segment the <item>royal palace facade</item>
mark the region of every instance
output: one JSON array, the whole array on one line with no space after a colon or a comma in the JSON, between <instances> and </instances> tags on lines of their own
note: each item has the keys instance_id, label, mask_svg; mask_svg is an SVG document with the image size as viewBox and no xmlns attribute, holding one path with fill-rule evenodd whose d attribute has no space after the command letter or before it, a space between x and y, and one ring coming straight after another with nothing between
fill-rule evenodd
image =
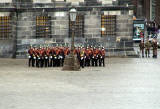
<instances>
[{"instance_id":1,"label":"royal palace facade","mask_svg":"<svg viewBox=\"0 0 160 109\"><path fill-rule=\"evenodd\" d=\"M71 42L71 35L73 27L69 18L69 10L73 5L77 10L77 17L76 22L74 27L75 29L75 46L104 46L106 51L106 56L131 56L135 55L133 47L133 42L132 38L133 34L133 9L131 6L125 5L122 6L118 4L116 0L1 0L0 3L0 57L17 58L27 58L27 50L30 45L37 46L70 46Z\"/></svg>"}]
</instances>

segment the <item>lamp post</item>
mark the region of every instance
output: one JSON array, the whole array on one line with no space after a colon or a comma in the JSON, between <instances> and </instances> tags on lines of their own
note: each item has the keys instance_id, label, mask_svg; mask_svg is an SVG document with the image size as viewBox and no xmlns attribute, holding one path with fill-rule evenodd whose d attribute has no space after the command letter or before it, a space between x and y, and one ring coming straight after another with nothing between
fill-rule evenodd
<instances>
[{"instance_id":1,"label":"lamp post","mask_svg":"<svg viewBox=\"0 0 160 109\"><path fill-rule=\"evenodd\" d=\"M70 17L70 20L73 25L72 28L72 34L71 47L71 51L69 55L65 57L63 69L61 70L70 71L79 71L80 70L80 66L79 62L77 58L78 57L74 55L74 27L76 19L77 13L76 9L75 8L71 8L73 9L70 9L69 13Z\"/></svg>"},{"instance_id":2,"label":"lamp post","mask_svg":"<svg viewBox=\"0 0 160 109\"><path fill-rule=\"evenodd\" d=\"M73 55L74 47L74 32L75 28L74 28L77 14L77 12L75 8L71 8L73 9L70 9L69 16L70 14L70 20L73 25L72 26L72 37L71 48L71 52Z\"/></svg>"}]
</instances>

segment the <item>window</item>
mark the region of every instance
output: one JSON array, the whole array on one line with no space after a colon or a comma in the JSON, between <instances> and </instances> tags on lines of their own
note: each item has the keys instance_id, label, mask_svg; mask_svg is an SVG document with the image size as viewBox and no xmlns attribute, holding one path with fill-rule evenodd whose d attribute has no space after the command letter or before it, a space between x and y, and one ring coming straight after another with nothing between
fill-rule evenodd
<instances>
[{"instance_id":1,"label":"window","mask_svg":"<svg viewBox=\"0 0 160 109\"><path fill-rule=\"evenodd\" d=\"M75 35L77 37L84 37L84 15L77 15L74 29ZM71 37L72 33L73 24L70 20L69 22L69 37Z\"/></svg>"},{"instance_id":2,"label":"window","mask_svg":"<svg viewBox=\"0 0 160 109\"><path fill-rule=\"evenodd\" d=\"M45 16L37 16L36 19L36 38L47 38L51 37L51 17Z\"/></svg>"},{"instance_id":3,"label":"window","mask_svg":"<svg viewBox=\"0 0 160 109\"><path fill-rule=\"evenodd\" d=\"M11 38L11 26L10 21L11 21L9 16L0 16L0 39L7 39Z\"/></svg>"},{"instance_id":4,"label":"window","mask_svg":"<svg viewBox=\"0 0 160 109\"><path fill-rule=\"evenodd\" d=\"M116 15L102 15L101 18L101 25L102 31L101 29L101 34L102 38L104 36L115 36L116 34Z\"/></svg>"}]
</instances>

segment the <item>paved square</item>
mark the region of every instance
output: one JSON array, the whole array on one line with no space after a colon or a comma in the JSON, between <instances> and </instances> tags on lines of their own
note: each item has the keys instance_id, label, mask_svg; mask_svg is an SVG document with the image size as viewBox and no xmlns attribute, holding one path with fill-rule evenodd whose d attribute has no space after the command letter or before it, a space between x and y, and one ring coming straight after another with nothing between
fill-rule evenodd
<instances>
[{"instance_id":1,"label":"paved square","mask_svg":"<svg viewBox=\"0 0 160 109\"><path fill-rule=\"evenodd\" d=\"M85 68L80 71L73 72L71 71L61 71L61 68L31 68L27 67L27 60L19 59L0 59L0 109L159 109L160 107L160 59L144 58L110 58L106 60L106 67L95 67Z\"/></svg>"}]
</instances>

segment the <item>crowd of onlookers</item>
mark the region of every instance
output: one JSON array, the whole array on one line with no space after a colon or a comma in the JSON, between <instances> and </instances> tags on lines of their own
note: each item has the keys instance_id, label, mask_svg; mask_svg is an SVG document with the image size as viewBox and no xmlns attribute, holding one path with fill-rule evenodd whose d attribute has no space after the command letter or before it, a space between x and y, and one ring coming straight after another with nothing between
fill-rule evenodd
<instances>
[{"instance_id":1,"label":"crowd of onlookers","mask_svg":"<svg viewBox=\"0 0 160 109\"><path fill-rule=\"evenodd\" d=\"M144 40L141 41L139 45L141 53L142 53L142 56L143 58L145 53L145 57L150 57L150 51L152 46L153 53L152 57L155 58L157 58L157 54L158 44L156 39L154 38L151 42L147 39L144 43Z\"/></svg>"},{"instance_id":2,"label":"crowd of onlookers","mask_svg":"<svg viewBox=\"0 0 160 109\"><path fill-rule=\"evenodd\" d=\"M139 45L141 53L142 53L142 57L144 57L144 53L146 57L150 57L150 51L152 47L153 53L152 57L155 58L157 58L157 50L160 43L159 44L160 38L160 25L156 28L152 28L148 27L147 30L148 36L147 37L143 37ZM143 39L146 38L146 40Z\"/></svg>"}]
</instances>

